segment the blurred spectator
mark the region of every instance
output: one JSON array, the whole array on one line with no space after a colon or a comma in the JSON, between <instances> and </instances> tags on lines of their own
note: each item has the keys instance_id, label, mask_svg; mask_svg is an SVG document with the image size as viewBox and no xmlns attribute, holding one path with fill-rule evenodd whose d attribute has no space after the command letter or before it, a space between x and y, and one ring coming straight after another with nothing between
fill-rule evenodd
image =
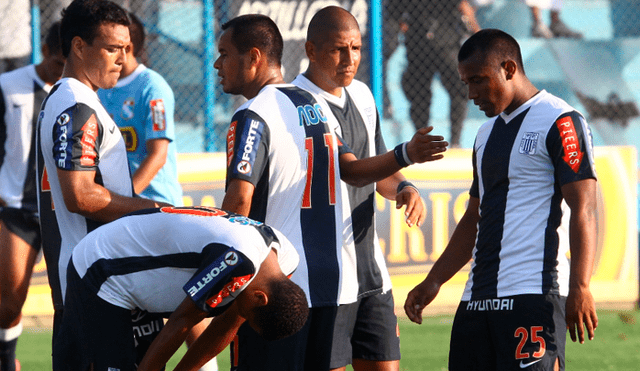
<instances>
[{"instance_id":1,"label":"blurred spectator","mask_svg":"<svg viewBox=\"0 0 640 371\"><path fill-rule=\"evenodd\" d=\"M525 2L530 9L533 23L530 36L542 38L572 38L581 39L584 35L571 29L560 19L560 12L562 8L562 0L525 0ZM550 23L548 27L541 19L541 9L550 9Z\"/></svg>"},{"instance_id":2,"label":"blurred spectator","mask_svg":"<svg viewBox=\"0 0 640 371\"><path fill-rule=\"evenodd\" d=\"M29 64L31 51L31 31L30 0L12 0L0 2L0 73L7 72Z\"/></svg>"},{"instance_id":3,"label":"blurred spectator","mask_svg":"<svg viewBox=\"0 0 640 371\"><path fill-rule=\"evenodd\" d=\"M467 108L467 91L457 72L457 55L460 45L471 33L480 29L475 17L475 10L467 0L458 1L418 0L401 0L397 6L403 11L400 21L400 28L406 31L405 41L408 65L402 79L403 90L411 103L410 114L416 129L429 125L432 92L431 88L433 77L437 73L450 98L450 121L451 133L449 141L453 147L459 146L463 122Z\"/></svg>"}]
</instances>

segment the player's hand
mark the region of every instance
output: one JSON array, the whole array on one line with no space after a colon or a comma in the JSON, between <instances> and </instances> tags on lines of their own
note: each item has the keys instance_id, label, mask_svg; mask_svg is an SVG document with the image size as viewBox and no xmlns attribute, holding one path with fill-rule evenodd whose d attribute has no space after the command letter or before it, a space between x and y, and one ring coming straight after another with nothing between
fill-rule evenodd
<instances>
[{"instance_id":1,"label":"player's hand","mask_svg":"<svg viewBox=\"0 0 640 371\"><path fill-rule=\"evenodd\" d=\"M435 299L440 289L440 285L428 282L426 279L418 285L412 290L409 293L405 302L404 307L405 312L410 320L418 324L422 323L422 310Z\"/></svg>"},{"instance_id":2,"label":"player's hand","mask_svg":"<svg viewBox=\"0 0 640 371\"><path fill-rule=\"evenodd\" d=\"M593 340L594 336L594 332L598 324L598 320L596 312L594 299L589 289L571 288L566 303L566 317L567 327L572 341L576 342L577 339L582 345L584 342L584 329L586 328L589 340Z\"/></svg>"},{"instance_id":3,"label":"player's hand","mask_svg":"<svg viewBox=\"0 0 640 371\"><path fill-rule=\"evenodd\" d=\"M443 136L437 135L430 135L429 133L434 129L432 125L427 127L419 129L414 135L407 145L407 152L409 159L415 163L423 163L429 161L433 161L441 159L444 157L443 152L445 152L449 143L445 141Z\"/></svg>"},{"instance_id":4,"label":"player's hand","mask_svg":"<svg viewBox=\"0 0 640 371\"><path fill-rule=\"evenodd\" d=\"M410 186L405 186L400 192L396 194L396 209L400 209L404 206L406 206L405 211L406 222L409 227L416 225L420 227L426 217L426 209L419 192L414 188Z\"/></svg>"}]
</instances>

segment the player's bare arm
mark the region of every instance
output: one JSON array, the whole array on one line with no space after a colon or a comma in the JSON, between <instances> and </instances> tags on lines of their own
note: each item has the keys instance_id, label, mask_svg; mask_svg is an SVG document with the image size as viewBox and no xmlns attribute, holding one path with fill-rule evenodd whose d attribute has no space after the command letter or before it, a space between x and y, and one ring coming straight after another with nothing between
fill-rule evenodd
<instances>
[{"instance_id":1,"label":"player's bare arm","mask_svg":"<svg viewBox=\"0 0 640 371\"><path fill-rule=\"evenodd\" d=\"M139 366L137 371L160 371L185 340L190 329L206 317L206 313L197 307L190 297L186 297L178 307L171 315L169 319L161 331L151 344Z\"/></svg>"},{"instance_id":2,"label":"player's bare arm","mask_svg":"<svg viewBox=\"0 0 640 371\"><path fill-rule=\"evenodd\" d=\"M479 213L479 198L471 197L468 202L468 206L466 211L457 226L444 252L435 263L430 271L424 281L417 285L414 289L410 291L404 305L405 312L410 320L418 324L422 323L422 310L435 299L442 285L450 279L463 267L467 264L472 257L472 253L475 242L477 231L477 224L480 218Z\"/></svg>"},{"instance_id":3,"label":"player's bare arm","mask_svg":"<svg viewBox=\"0 0 640 371\"><path fill-rule=\"evenodd\" d=\"M186 353L173 371L196 371L212 358L224 350L231 342L234 338L238 330L245 320L240 314L237 302L234 301L223 313L213 318L210 324L195 342L191 345Z\"/></svg>"},{"instance_id":4,"label":"player's bare arm","mask_svg":"<svg viewBox=\"0 0 640 371\"><path fill-rule=\"evenodd\" d=\"M594 331L598 324L598 320L595 307L595 303L589 287L594 263L596 248L596 179L586 179L564 185L561 189L566 202L571 210L571 216L569 226L571 260L569 286L569 294L567 299L566 310L567 327L572 341L584 343L585 329L590 340L594 339Z\"/></svg>"},{"instance_id":5,"label":"player's bare arm","mask_svg":"<svg viewBox=\"0 0 640 371\"><path fill-rule=\"evenodd\" d=\"M383 179L388 177L395 173L404 167L414 163L421 163L438 160L444 157L442 153L446 151L448 144L442 136L429 134L434 128L430 126L418 130L410 141L402 145L402 148L390 151L384 154L363 159L358 160L353 153L345 153L340 156L340 173L341 179L350 185L357 187L361 187ZM401 164L398 159L399 157L403 158ZM404 160L405 155L409 158ZM397 153L406 151L406 153Z\"/></svg>"},{"instance_id":6,"label":"player's bare arm","mask_svg":"<svg viewBox=\"0 0 640 371\"><path fill-rule=\"evenodd\" d=\"M376 183L376 188L377 192L387 199L396 201L396 209L400 209L405 205L405 212L406 222L409 227L414 225L421 226L426 216L426 210L423 201L417 188L413 187L399 171L388 177Z\"/></svg>"},{"instance_id":7,"label":"player's bare arm","mask_svg":"<svg viewBox=\"0 0 640 371\"><path fill-rule=\"evenodd\" d=\"M221 209L243 215L248 216L251 208L253 195L255 188L253 184L247 181L239 179L233 179L229 181Z\"/></svg>"},{"instance_id":8,"label":"player's bare arm","mask_svg":"<svg viewBox=\"0 0 640 371\"><path fill-rule=\"evenodd\" d=\"M139 167L132 176L132 180L135 193L140 194L148 187L150 183L164 165L167 159L168 149L170 141L165 138L150 139L146 142L147 156L144 158Z\"/></svg>"},{"instance_id":9,"label":"player's bare arm","mask_svg":"<svg viewBox=\"0 0 640 371\"><path fill-rule=\"evenodd\" d=\"M141 209L168 206L172 206L166 203L158 202L143 198L122 196L110 191L99 184L95 183L95 178L96 172L91 170L83 171L72 171L57 169L57 173L63 195L65 205L69 211L97 221L108 222L112 221L128 213Z\"/></svg>"}]
</instances>

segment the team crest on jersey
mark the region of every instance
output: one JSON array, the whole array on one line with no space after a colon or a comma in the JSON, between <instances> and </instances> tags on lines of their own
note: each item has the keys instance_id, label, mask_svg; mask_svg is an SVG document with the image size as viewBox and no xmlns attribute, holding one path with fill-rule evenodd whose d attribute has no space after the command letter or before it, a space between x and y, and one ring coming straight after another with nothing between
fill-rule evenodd
<instances>
[{"instance_id":1,"label":"team crest on jersey","mask_svg":"<svg viewBox=\"0 0 640 371\"><path fill-rule=\"evenodd\" d=\"M124 102L122 106L120 116L125 120L129 120L133 118L134 116L134 110L135 102L133 98L129 98L124 101Z\"/></svg>"},{"instance_id":2,"label":"team crest on jersey","mask_svg":"<svg viewBox=\"0 0 640 371\"><path fill-rule=\"evenodd\" d=\"M251 164L247 161L242 161L238 163L237 168L238 172L245 175L250 173L251 171Z\"/></svg>"},{"instance_id":3,"label":"team crest on jersey","mask_svg":"<svg viewBox=\"0 0 640 371\"><path fill-rule=\"evenodd\" d=\"M520 154L534 155L536 152L539 135L539 133L531 132L525 132L520 144L519 151Z\"/></svg>"}]
</instances>

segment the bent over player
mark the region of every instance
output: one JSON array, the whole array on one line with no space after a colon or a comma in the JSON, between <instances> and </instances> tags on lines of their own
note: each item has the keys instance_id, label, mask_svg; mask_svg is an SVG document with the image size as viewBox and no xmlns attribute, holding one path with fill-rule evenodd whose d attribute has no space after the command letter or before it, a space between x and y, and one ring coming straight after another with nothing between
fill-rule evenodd
<instances>
[{"instance_id":1,"label":"bent over player","mask_svg":"<svg viewBox=\"0 0 640 371\"><path fill-rule=\"evenodd\" d=\"M35 138L37 114L45 97L62 74L65 60L61 52L58 21L50 27L42 47L43 61L37 65L31 65L0 75L0 240L0 371L14 371L18 362L15 358L17 341L22 331L22 318L21 311L26 298L34 264L41 247L40 229L37 208L35 157L35 147L33 143Z\"/></svg>"},{"instance_id":2,"label":"bent over player","mask_svg":"<svg viewBox=\"0 0 640 371\"><path fill-rule=\"evenodd\" d=\"M147 352L137 371L160 370L183 342L190 328L206 317L215 316L205 331L188 350L176 370L197 369L229 344L241 324L246 322L266 339L273 340L294 334L305 322L308 311L305 293L287 277L296 269L299 259L294 247L280 232L251 219L214 208L198 207L182 208L164 207L134 213L103 226L86 236L75 248L68 269L68 284L62 328L54 349L54 370L134 371L135 351L133 331L131 325L131 311L135 309L152 313L170 315L168 321Z\"/></svg>"},{"instance_id":3,"label":"bent over player","mask_svg":"<svg viewBox=\"0 0 640 371\"><path fill-rule=\"evenodd\" d=\"M424 280L409 293L404 308L411 321L422 323L422 310L436 297L441 286L472 259L471 272L453 323L449 361L449 370L564 370L566 333L568 328L572 340L584 343L585 331L591 340L598 322L593 298L589 288L596 247L596 179L590 130L583 116L561 99L535 87L525 75L519 46L514 38L500 30L486 29L471 36L463 45L458 55L460 77L469 89L469 97L491 119L481 126L475 140L473 155L473 178L467 210L455 230L447 247ZM559 238L563 199L570 209L569 238ZM571 261L566 258L570 249Z\"/></svg>"}]
</instances>

